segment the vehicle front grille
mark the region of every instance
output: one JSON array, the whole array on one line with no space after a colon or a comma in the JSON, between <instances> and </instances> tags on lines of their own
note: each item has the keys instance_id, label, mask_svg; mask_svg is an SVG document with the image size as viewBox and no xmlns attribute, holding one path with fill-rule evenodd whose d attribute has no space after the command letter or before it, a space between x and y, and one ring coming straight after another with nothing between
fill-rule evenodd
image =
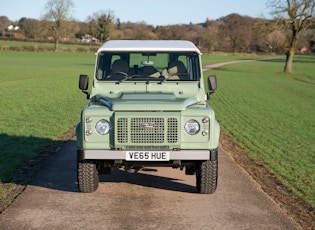
<instances>
[{"instance_id":1,"label":"vehicle front grille","mask_svg":"<svg viewBox=\"0 0 315 230\"><path fill-rule=\"evenodd\" d=\"M179 117L152 117L152 115L148 117L116 117L115 127L116 133L116 143L124 144L124 143L130 146L142 144L159 145L166 145L176 143L178 142Z\"/></svg>"}]
</instances>

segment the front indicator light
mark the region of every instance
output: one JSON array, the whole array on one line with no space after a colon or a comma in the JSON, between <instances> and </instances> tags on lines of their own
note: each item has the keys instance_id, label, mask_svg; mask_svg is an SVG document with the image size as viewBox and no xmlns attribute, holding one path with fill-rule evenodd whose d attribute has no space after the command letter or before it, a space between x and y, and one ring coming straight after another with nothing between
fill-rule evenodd
<instances>
[{"instance_id":1,"label":"front indicator light","mask_svg":"<svg viewBox=\"0 0 315 230\"><path fill-rule=\"evenodd\" d=\"M194 135L197 134L200 128L200 127L199 123L195 120L191 119L192 120L187 121L184 128L185 128L186 133L190 135Z\"/></svg>"},{"instance_id":2,"label":"front indicator light","mask_svg":"<svg viewBox=\"0 0 315 230\"><path fill-rule=\"evenodd\" d=\"M202 120L203 123L205 123L209 122L210 118L208 117L204 117Z\"/></svg>"},{"instance_id":3,"label":"front indicator light","mask_svg":"<svg viewBox=\"0 0 315 230\"><path fill-rule=\"evenodd\" d=\"M102 135L105 135L109 133L111 126L110 128L110 124L107 120L103 119L101 120L100 120L96 123L95 128L98 133Z\"/></svg>"},{"instance_id":4,"label":"front indicator light","mask_svg":"<svg viewBox=\"0 0 315 230\"><path fill-rule=\"evenodd\" d=\"M92 132L91 130L86 130L86 135L89 136L93 133Z\"/></svg>"},{"instance_id":5,"label":"front indicator light","mask_svg":"<svg viewBox=\"0 0 315 230\"><path fill-rule=\"evenodd\" d=\"M202 133L203 136L207 136L209 132L207 131L209 130L203 130Z\"/></svg>"}]
</instances>

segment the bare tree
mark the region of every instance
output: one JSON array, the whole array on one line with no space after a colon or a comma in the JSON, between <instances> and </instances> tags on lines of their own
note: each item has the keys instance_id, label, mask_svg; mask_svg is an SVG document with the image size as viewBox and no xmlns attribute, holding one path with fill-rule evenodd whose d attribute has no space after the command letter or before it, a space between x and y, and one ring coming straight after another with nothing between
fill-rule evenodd
<instances>
[{"instance_id":1,"label":"bare tree","mask_svg":"<svg viewBox=\"0 0 315 230\"><path fill-rule=\"evenodd\" d=\"M91 35L97 37L102 43L105 39L106 40L110 39L110 35L113 30L114 30L115 26L115 22L116 18L113 11L109 10L106 12L102 10L98 11L100 12L95 12L93 15L88 17L89 30Z\"/></svg>"},{"instance_id":2,"label":"bare tree","mask_svg":"<svg viewBox=\"0 0 315 230\"><path fill-rule=\"evenodd\" d=\"M274 16L274 24L278 29L282 29L289 30L290 34L288 38L288 44L286 56L286 64L285 62L284 72L292 72L292 63L300 33L315 24L315 0L270 0L268 3L268 7L272 9L272 13Z\"/></svg>"},{"instance_id":3,"label":"bare tree","mask_svg":"<svg viewBox=\"0 0 315 230\"><path fill-rule=\"evenodd\" d=\"M220 26L219 35L222 39L220 41L221 44L226 44L223 46L227 46L230 51L231 49L234 53L239 52L251 52L250 47L252 39L252 29L254 22L252 18L235 14L230 14L222 19L224 23Z\"/></svg>"},{"instance_id":4,"label":"bare tree","mask_svg":"<svg viewBox=\"0 0 315 230\"><path fill-rule=\"evenodd\" d=\"M219 21L207 21L204 28L199 29L198 34L198 38L197 36L198 42L196 42L197 46L207 52L217 51L220 47L218 44L219 44L219 29L220 25L222 22L218 20Z\"/></svg>"},{"instance_id":5,"label":"bare tree","mask_svg":"<svg viewBox=\"0 0 315 230\"><path fill-rule=\"evenodd\" d=\"M165 39L176 40L185 39L185 35L190 32L187 27L186 27L183 25L169 25L167 26L158 26L155 30L155 31L160 39Z\"/></svg>"},{"instance_id":6,"label":"bare tree","mask_svg":"<svg viewBox=\"0 0 315 230\"><path fill-rule=\"evenodd\" d=\"M269 51L273 52L274 53L280 53L280 51L283 51L282 47L283 47L285 39L285 35L281 32L278 30L276 30L270 33L266 36L266 41Z\"/></svg>"},{"instance_id":7,"label":"bare tree","mask_svg":"<svg viewBox=\"0 0 315 230\"><path fill-rule=\"evenodd\" d=\"M109 39L110 31L113 27L114 29L114 23L115 17L113 13L114 12L109 11L106 13L101 13L97 19L97 21L99 28L99 36L101 40L101 41Z\"/></svg>"},{"instance_id":8,"label":"bare tree","mask_svg":"<svg viewBox=\"0 0 315 230\"><path fill-rule=\"evenodd\" d=\"M312 47L312 41L315 41L315 24L314 27L307 30L301 33L297 47L300 51L306 48L307 50L303 51L305 52L310 51Z\"/></svg>"},{"instance_id":9,"label":"bare tree","mask_svg":"<svg viewBox=\"0 0 315 230\"><path fill-rule=\"evenodd\" d=\"M41 32L40 23L41 22L35 19L32 19L23 17L19 20L18 24L21 30L23 30L24 33L27 38L34 39L38 39L39 36Z\"/></svg>"},{"instance_id":10,"label":"bare tree","mask_svg":"<svg viewBox=\"0 0 315 230\"><path fill-rule=\"evenodd\" d=\"M59 50L58 49L59 42L63 35L66 30L65 28L68 20L69 20L69 16L71 8L74 7L74 3L70 0L48 0L47 4L46 5L46 13L44 17L47 21L51 22L51 26L50 27L52 34L52 36L55 42L55 50Z\"/></svg>"},{"instance_id":11,"label":"bare tree","mask_svg":"<svg viewBox=\"0 0 315 230\"><path fill-rule=\"evenodd\" d=\"M146 39L151 40L155 40L158 38L157 37L156 33L153 32L154 28L154 27L151 26L146 24L145 22L139 22L137 23L127 22L125 23L120 23L119 28L120 26L120 32L121 30L124 39L130 39L144 40Z\"/></svg>"},{"instance_id":12,"label":"bare tree","mask_svg":"<svg viewBox=\"0 0 315 230\"><path fill-rule=\"evenodd\" d=\"M10 20L5 16L0 16L0 31L3 38L5 34L5 31L10 24Z\"/></svg>"}]
</instances>

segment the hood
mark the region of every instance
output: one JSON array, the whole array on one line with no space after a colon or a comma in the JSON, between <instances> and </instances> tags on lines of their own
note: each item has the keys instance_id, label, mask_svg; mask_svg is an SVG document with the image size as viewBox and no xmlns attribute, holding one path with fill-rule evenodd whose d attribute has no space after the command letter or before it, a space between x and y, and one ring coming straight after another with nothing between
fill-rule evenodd
<instances>
[{"instance_id":1,"label":"hood","mask_svg":"<svg viewBox=\"0 0 315 230\"><path fill-rule=\"evenodd\" d=\"M107 106L110 110L119 111L162 111L160 110L167 111L181 111L192 105L199 103L201 101L197 97L181 98L176 98L174 94L142 93L123 93L119 98L97 97L97 101L101 104Z\"/></svg>"}]
</instances>

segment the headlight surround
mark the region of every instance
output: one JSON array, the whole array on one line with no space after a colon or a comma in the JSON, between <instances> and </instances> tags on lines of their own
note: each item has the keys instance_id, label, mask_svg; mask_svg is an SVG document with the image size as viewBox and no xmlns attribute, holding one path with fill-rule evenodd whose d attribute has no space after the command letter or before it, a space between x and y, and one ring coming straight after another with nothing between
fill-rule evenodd
<instances>
[{"instance_id":1,"label":"headlight surround","mask_svg":"<svg viewBox=\"0 0 315 230\"><path fill-rule=\"evenodd\" d=\"M185 128L185 132L190 135L194 135L198 133L200 129L200 127L199 123L195 120L191 119L192 120L187 121L184 127Z\"/></svg>"},{"instance_id":2,"label":"headlight surround","mask_svg":"<svg viewBox=\"0 0 315 230\"><path fill-rule=\"evenodd\" d=\"M102 135L105 135L109 133L111 127L109 122L107 120L103 119L100 120L96 123L95 128L97 132L98 133Z\"/></svg>"}]
</instances>

